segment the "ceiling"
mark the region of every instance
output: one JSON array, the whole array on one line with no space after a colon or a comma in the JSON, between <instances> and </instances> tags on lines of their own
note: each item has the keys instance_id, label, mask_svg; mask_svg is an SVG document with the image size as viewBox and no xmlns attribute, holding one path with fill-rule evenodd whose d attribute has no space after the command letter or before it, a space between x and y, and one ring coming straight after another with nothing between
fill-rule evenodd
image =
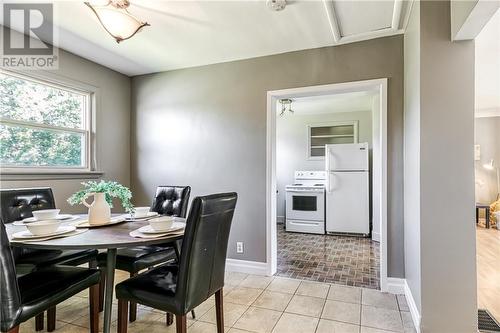
<instances>
[{"instance_id":1,"label":"ceiling","mask_svg":"<svg viewBox=\"0 0 500 333\"><path fill-rule=\"evenodd\" d=\"M347 43L403 33L412 1L368 1L288 0L286 8L280 12L271 11L263 0L251 1L187 1L131 0L130 13L151 24L131 39L118 44L105 32L90 9L81 1L54 1L54 22L58 36L54 44L59 47L130 76L230 61ZM22 32L21 22L13 21L11 28Z\"/></svg>"},{"instance_id":2,"label":"ceiling","mask_svg":"<svg viewBox=\"0 0 500 333\"><path fill-rule=\"evenodd\" d=\"M294 112L294 115L303 115L322 114L359 111L371 111L374 96L378 95L378 92L372 91L365 91L361 92L356 92L328 95L297 98L293 99L291 107ZM281 109L281 105L278 101L277 108L278 113Z\"/></svg>"}]
</instances>

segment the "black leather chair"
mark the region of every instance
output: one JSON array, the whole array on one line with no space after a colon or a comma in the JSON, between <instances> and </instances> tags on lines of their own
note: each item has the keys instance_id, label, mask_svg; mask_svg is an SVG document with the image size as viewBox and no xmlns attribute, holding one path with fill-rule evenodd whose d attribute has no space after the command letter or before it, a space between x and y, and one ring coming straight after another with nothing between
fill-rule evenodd
<instances>
[{"instance_id":1,"label":"black leather chair","mask_svg":"<svg viewBox=\"0 0 500 333\"><path fill-rule=\"evenodd\" d=\"M231 224L237 199L237 193L226 193L194 198L192 203L186 226L179 263L168 263L160 266L122 282L116 286L116 296L118 300L118 333L127 333L127 302L135 302L176 315L176 333L186 333L186 314L215 293L217 326L219 333L223 332L223 304L222 300L227 247Z\"/></svg>"},{"instance_id":2,"label":"black leather chair","mask_svg":"<svg viewBox=\"0 0 500 333\"><path fill-rule=\"evenodd\" d=\"M40 250L23 247L14 247L13 253L18 275L25 274L51 265L60 264L75 266L87 263L93 268L97 267L97 250ZM33 216L31 211L56 208L53 192L50 188L27 188L23 189L0 189L0 218L5 223L9 223ZM48 312L47 324L49 332L53 331L55 324L55 307ZM36 318L36 331L43 330L43 312Z\"/></svg>"},{"instance_id":3,"label":"black leather chair","mask_svg":"<svg viewBox=\"0 0 500 333\"><path fill-rule=\"evenodd\" d=\"M98 324L99 317L98 306L98 285L100 277L100 270L68 266L48 266L19 277L17 276L14 258L6 232L4 223L0 222L0 290L1 307L0 324L1 332L17 333L21 323L34 317L76 294L90 287L90 327L92 333L98 333L99 329Z\"/></svg>"},{"instance_id":4,"label":"black leather chair","mask_svg":"<svg viewBox=\"0 0 500 333\"><path fill-rule=\"evenodd\" d=\"M120 249L117 251L116 264L117 269L129 272L131 277L135 276L142 270L163 263L176 260L178 257L177 244L168 243L154 246L143 246L131 248ZM186 213L191 189L190 186L159 186L157 190L150 210L158 213L162 215L181 217L185 217ZM100 309L102 312L104 295L104 270L106 263L106 254L103 253L98 256L98 264L101 269L103 276L100 293ZM133 302L130 306L129 320L132 322L136 320L137 307Z\"/></svg>"}]
</instances>

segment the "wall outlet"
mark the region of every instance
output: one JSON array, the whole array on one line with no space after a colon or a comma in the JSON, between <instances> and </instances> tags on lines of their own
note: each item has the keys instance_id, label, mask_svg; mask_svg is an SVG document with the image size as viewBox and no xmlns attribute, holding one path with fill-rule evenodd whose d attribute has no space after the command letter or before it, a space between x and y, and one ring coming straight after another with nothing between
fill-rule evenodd
<instances>
[{"instance_id":1,"label":"wall outlet","mask_svg":"<svg viewBox=\"0 0 500 333\"><path fill-rule=\"evenodd\" d=\"M236 242L236 252L239 253L243 253L244 251L243 242Z\"/></svg>"}]
</instances>

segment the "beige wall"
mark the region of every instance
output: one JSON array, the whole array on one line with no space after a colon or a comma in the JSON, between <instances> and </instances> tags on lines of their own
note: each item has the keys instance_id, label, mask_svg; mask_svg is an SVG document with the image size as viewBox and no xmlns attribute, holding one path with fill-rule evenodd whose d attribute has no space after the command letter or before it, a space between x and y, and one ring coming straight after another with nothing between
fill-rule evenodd
<instances>
[{"instance_id":1,"label":"beige wall","mask_svg":"<svg viewBox=\"0 0 500 333\"><path fill-rule=\"evenodd\" d=\"M310 160L307 158L308 144L307 138L308 132L307 125L341 121L358 121L358 142L368 142L371 150L372 134L372 110L368 111L359 111L303 115L305 114L280 117L277 118L276 127L276 177L278 193L277 200L277 215L281 220L285 215L285 186L294 183L294 171L299 170L325 170L325 160Z\"/></svg>"},{"instance_id":2,"label":"beige wall","mask_svg":"<svg viewBox=\"0 0 500 333\"><path fill-rule=\"evenodd\" d=\"M124 75L60 49L59 52L59 69L46 74L47 79L64 78L84 83L99 88L96 115L96 139L98 171L104 172L103 179L118 181L126 186L130 186L130 89L131 79ZM57 206L65 212L86 212L83 205L72 207L67 204L66 199L81 186L81 182L89 179L81 179L37 180L22 180L8 181L2 180L1 187L6 188L33 187L47 186L52 187L55 197ZM38 71L37 75L45 75Z\"/></svg>"},{"instance_id":3,"label":"beige wall","mask_svg":"<svg viewBox=\"0 0 500 333\"><path fill-rule=\"evenodd\" d=\"M264 262L266 258L266 200L266 92L272 90L388 77L388 270L390 276L404 277L403 248L403 156L403 48L402 35L331 47L315 49L135 77L132 86L132 185L139 198L139 204L146 204L158 184L187 184L193 186L193 196L209 193L233 190L238 192L239 198L228 249L229 257ZM236 254L235 241L245 241L245 254Z\"/></svg>"},{"instance_id":4,"label":"beige wall","mask_svg":"<svg viewBox=\"0 0 500 333\"><path fill-rule=\"evenodd\" d=\"M413 50L411 55L407 55L405 86L405 149L406 171L412 172L405 175L405 208L412 206L412 210L404 212L406 218L413 212L417 215L405 221L405 260L407 281L421 315L421 332L428 333L452 332L461 333L477 332L476 278L475 253L473 144L474 140L474 45L472 41L452 42L450 34L450 1L422 1L415 3L413 17L417 22L410 21L409 34L405 40L405 50Z\"/></svg>"}]
</instances>

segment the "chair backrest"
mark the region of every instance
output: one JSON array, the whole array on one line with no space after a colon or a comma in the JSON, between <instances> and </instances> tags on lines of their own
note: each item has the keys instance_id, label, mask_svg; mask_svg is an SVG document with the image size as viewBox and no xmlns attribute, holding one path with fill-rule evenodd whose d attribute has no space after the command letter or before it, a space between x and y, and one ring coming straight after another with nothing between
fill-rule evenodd
<instances>
[{"instance_id":1,"label":"chair backrest","mask_svg":"<svg viewBox=\"0 0 500 333\"><path fill-rule=\"evenodd\" d=\"M55 209L55 200L51 188L26 188L22 189L0 189L0 216L4 223L10 223L15 221L33 216L32 211L47 209Z\"/></svg>"},{"instance_id":2,"label":"chair backrest","mask_svg":"<svg viewBox=\"0 0 500 333\"><path fill-rule=\"evenodd\" d=\"M6 332L11 329L20 311L21 303L21 297L17 281L15 265L10 245L5 228L4 222L0 221L0 275L0 298L1 304L0 329L2 332Z\"/></svg>"},{"instance_id":3,"label":"chair backrest","mask_svg":"<svg viewBox=\"0 0 500 333\"><path fill-rule=\"evenodd\" d=\"M229 234L237 199L237 193L222 193L201 197L197 197L193 200L187 222L182 247L176 293L177 300L186 313L203 302L217 291L223 287Z\"/></svg>"},{"instance_id":4,"label":"chair backrest","mask_svg":"<svg viewBox=\"0 0 500 333\"><path fill-rule=\"evenodd\" d=\"M151 211L159 213L161 215L166 215L180 217L185 217L191 190L191 186L158 186L156 192L155 196L153 200Z\"/></svg>"}]
</instances>

